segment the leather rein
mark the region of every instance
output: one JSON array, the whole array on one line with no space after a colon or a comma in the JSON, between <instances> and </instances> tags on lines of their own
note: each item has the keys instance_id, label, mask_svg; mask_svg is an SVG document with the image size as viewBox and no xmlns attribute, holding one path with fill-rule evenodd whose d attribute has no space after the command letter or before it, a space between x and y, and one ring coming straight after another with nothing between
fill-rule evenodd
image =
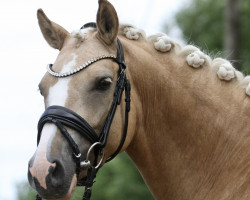
<instances>
[{"instance_id":1,"label":"leather rein","mask_svg":"<svg viewBox=\"0 0 250 200\"><path fill-rule=\"evenodd\" d=\"M123 131L120 143L116 150L106 161L107 162L111 161L120 151L125 141L127 133L128 123L128 119L130 108L130 84L127 78L125 73L126 65L124 59L124 55L122 45L117 37L117 56L102 56L94 58L87 62L83 68L87 67L93 63L103 59L110 59L117 63L119 67L117 80L113 100L109 111L100 134L97 134L94 130L88 123L85 119L73 111L67 108L60 106L51 106L46 109L39 120L38 125L37 145L39 144L41 133L43 126L47 123L52 123L56 125L71 147L73 152L72 156L74 161L76 165L77 182L77 186L85 186L85 192L82 199L85 200L89 200L91 196L92 190L92 186L98 170L102 163L104 155L104 147L106 146L109 132L117 107L121 102L123 91L125 91L125 118ZM92 144L88 151L85 161L81 161L81 153L78 146L74 140L70 135L65 127L73 129L84 137ZM52 66L53 65L49 65L48 72L52 75L56 77L63 77L72 75L77 72L81 70L73 71L67 74L60 74L53 71ZM82 167L88 168L87 173L87 177L79 180L79 175ZM95 155L95 159L92 165L89 159L89 154L93 151ZM95 23L89 23L80 28L96 27ZM39 200L42 198L37 194L36 199ZM98 157L101 156L101 160L97 164Z\"/></svg>"}]
</instances>

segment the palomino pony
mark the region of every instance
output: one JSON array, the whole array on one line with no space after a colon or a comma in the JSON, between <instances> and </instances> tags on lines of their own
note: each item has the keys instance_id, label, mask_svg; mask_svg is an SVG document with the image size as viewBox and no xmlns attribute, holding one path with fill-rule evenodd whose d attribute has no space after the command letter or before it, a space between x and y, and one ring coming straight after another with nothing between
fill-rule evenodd
<instances>
[{"instance_id":1,"label":"palomino pony","mask_svg":"<svg viewBox=\"0 0 250 200\"><path fill-rule=\"evenodd\" d=\"M250 77L245 77L239 72L226 60L219 58L213 59L193 46L181 46L164 34L157 34L146 38L145 32L130 25L119 24L117 15L113 6L107 0L99 0L99 6L96 23L90 23L84 26L81 30L70 33L60 26L49 20L42 10L38 10L38 19L41 30L46 41L53 47L60 50L58 57L54 64L48 66L48 71L40 82L39 87L44 99L46 110L39 121L38 148L29 163L29 169L28 176L30 184L39 194L42 198L51 199L69 199L78 183L85 184L87 188L84 199L89 199L94 178L98 168L108 159L112 159L118 152L126 151L136 165L156 199L163 200L250 200Z\"/></svg>"}]
</instances>

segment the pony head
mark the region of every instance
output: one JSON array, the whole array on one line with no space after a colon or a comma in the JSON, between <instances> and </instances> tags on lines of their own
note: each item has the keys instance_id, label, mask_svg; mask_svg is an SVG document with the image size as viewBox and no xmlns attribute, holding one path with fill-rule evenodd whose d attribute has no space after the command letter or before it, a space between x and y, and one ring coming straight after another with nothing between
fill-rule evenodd
<instances>
[{"instance_id":1,"label":"pony head","mask_svg":"<svg viewBox=\"0 0 250 200\"><path fill-rule=\"evenodd\" d=\"M126 141L121 141L124 123L124 102L112 112L114 97L119 89L117 85L121 79L120 74L124 74L125 65L119 57L121 53L121 47L117 40L119 24L118 18L114 8L107 0L99 0L99 6L96 24L90 23L85 26L80 30L76 31L71 34L62 27L50 20L40 8L37 13L40 29L45 39L51 47L59 50L60 52L54 64L48 67L48 71L41 80L39 87L44 100L46 110L39 122L38 146L36 152L30 160L29 165L28 177L30 185L38 192L41 197L51 199L69 199L76 185L78 180L83 179L86 175L88 167L97 163L101 164L115 153L116 154L125 149L129 141L132 136L134 119L128 131L128 135ZM88 151L93 143L93 141L106 136L99 136L103 131L105 122L111 120L112 123L109 132L108 140L106 137L104 152ZM92 133L89 138L82 136L85 134L81 127L89 128ZM84 163L78 164L84 160L88 160L88 164ZM67 126L67 122L71 120L71 125ZM66 118L63 122L61 121L65 116ZM124 94L120 91L120 96ZM81 125L83 120L85 125ZM125 81L123 87L127 79L123 78ZM129 115L133 116L133 112ZM83 131L83 135L79 133Z\"/></svg>"}]
</instances>

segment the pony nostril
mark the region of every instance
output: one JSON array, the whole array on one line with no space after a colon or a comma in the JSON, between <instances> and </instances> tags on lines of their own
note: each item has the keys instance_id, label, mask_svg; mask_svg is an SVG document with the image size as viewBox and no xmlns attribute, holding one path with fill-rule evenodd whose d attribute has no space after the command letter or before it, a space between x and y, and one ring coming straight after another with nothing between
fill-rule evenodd
<instances>
[{"instance_id":1,"label":"pony nostril","mask_svg":"<svg viewBox=\"0 0 250 200\"><path fill-rule=\"evenodd\" d=\"M53 187L58 187L62 185L63 185L65 177L65 174L64 169L61 163L60 162L56 162L52 164L53 165L49 167L48 172L49 170L49 175L51 179L51 183Z\"/></svg>"}]
</instances>

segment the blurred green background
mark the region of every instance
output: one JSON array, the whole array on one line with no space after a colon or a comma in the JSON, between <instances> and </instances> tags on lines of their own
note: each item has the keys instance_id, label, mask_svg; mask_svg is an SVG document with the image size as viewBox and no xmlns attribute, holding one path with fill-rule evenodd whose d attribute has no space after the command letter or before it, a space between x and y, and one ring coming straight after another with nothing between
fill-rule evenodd
<instances>
[{"instance_id":1,"label":"blurred green background","mask_svg":"<svg viewBox=\"0 0 250 200\"><path fill-rule=\"evenodd\" d=\"M166 33L170 32L173 27L177 25L182 31L184 41L190 44L194 44L213 57L222 57L231 61L235 67L246 74L250 73L250 31L250 0L192 0L176 13L175 21L176 23L170 24L166 22L165 27Z\"/></svg>"}]
</instances>

